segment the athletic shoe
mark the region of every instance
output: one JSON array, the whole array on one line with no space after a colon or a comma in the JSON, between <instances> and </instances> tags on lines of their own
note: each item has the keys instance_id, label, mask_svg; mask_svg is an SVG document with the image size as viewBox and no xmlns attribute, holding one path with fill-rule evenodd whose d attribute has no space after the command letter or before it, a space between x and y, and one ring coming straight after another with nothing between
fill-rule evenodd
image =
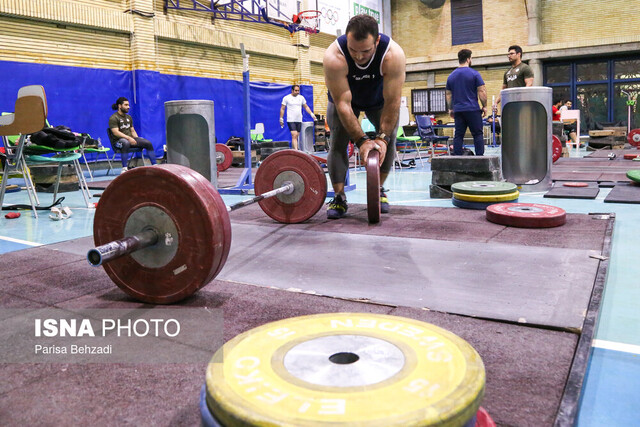
<instances>
[{"instance_id":1,"label":"athletic shoe","mask_svg":"<svg viewBox=\"0 0 640 427\"><path fill-rule=\"evenodd\" d=\"M129 170L128 167L123 167L121 170L121 174L128 171Z\"/></svg>"},{"instance_id":2,"label":"athletic shoe","mask_svg":"<svg viewBox=\"0 0 640 427\"><path fill-rule=\"evenodd\" d=\"M327 211L327 219L337 219L341 218L345 216L348 209L348 206L346 201L345 196L338 194L328 203L329 207Z\"/></svg>"},{"instance_id":3,"label":"athletic shoe","mask_svg":"<svg viewBox=\"0 0 640 427\"><path fill-rule=\"evenodd\" d=\"M381 213L389 213L390 208L387 197L385 191L385 190L382 186L380 189L380 201Z\"/></svg>"}]
</instances>

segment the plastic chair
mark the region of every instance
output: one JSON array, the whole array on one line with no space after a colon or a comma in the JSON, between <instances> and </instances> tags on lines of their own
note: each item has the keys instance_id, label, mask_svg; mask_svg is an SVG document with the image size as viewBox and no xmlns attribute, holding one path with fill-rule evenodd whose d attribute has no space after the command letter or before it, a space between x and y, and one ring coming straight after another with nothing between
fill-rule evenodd
<instances>
[{"instance_id":1,"label":"plastic chair","mask_svg":"<svg viewBox=\"0 0 640 427\"><path fill-rule=\"evenodd\" d=\"M274 140L270 139L265 139L264 136L265 131L264 124L262 123L256 123L255 127L256 128L250 131L251 137L251 141L254 142L271 142Z\"/></svg>"},{"instance_id":2,"label":"plastic chair","mask_svg":"<svg viewBox=\"0 0 640 427\"><path fill-rule=\"evenodd\" d=\"M58 170L54 198L55 203L61 172L61 167L65 164L73 164L87 207L91 206L88 199L90 195L83 176L81 167L78 161L80 154L73 152L62 152L45 147L37 146L38 154L30 155L26 143L26 135L41 131L46 125L47 110L46 95L42 86L35 85L23 87L19 90L15 108L15 113L6 115L0 117L0 134L3 138L7 157L4 170L4 177L8 177L12 171L21 173L25 181L34 217L38 218L36 206L39 202L27 165L31 163L58 163ZM0 207L3 202L7 179L3 179L0 189ZM6 136L19 135L18 144L11 144ZM54 157L48 157L39 155L43 153L55 153Z\"/></svg>"},{"instance_id":3,"label":"plastic chair","mask_svg":"<svg viewBox=\"0 0 640 427\"><path fill-rule=\"evenodd\" d=\"M46 95L42 86L34 85L23 87L19 89L13 113L0 116L0 135L3 140L6 156L2 182L0 186L0 208L2 205L8 179L12 173L21 175L25 182L34 217L38 217L36 207L39 203L33 182L23 154L23 150L27 135L39 131L45 127L47 112ZM19 135L17 144L10 144L7 136Z\"/></svg>"},{"instance_id":4,"label":"plastic chair","mask_svg":"<svg viewBox=\"0 0 640 427\"><path fill-rule=\"evenodd\" d=\"M438 143L444 143L446 146L447 154L450 154L449 146L448 141L449 137L436 135L432 125L430 117L423 115L417 115L416 118L417 129L421 140L428 143L431 149L431 158L435 156L435 145Z\"/></svg>"},{"instance_id":5,"label":"plastic chair","mask_svg":"<svg viewBox=\"0 0 640 427\"><path fill-rule=\"evenodd\" d=\"M104 154L109 165L108 172L112 169L111 159L107 153L111 150L107 147L85 147L85 140L91 136L86 135L80 147L80 152L82 156L84 162L87 167L88 172L92 181L93 181L93 177L92 172L87 159L85 153L95 154L96 156L95 162L97 162L99 158L100 154Z\"/></svg>"},{"instance_id":6,"label":"plastic chair","mask_svg":"<svg viewBox=\"0 0 640 427\"><path fill-rule=\"evenodd\" d=\"M567 140L566 145L572 148L571 146L575 145L576 151L576 156L578 156L580 145L580 110L578 109L570 110L566 109L560 111L561 117L561 122L571 122L576 121L576 132L577 140L575 144Z\"/></svg>"},{"instance_id":7,"label":"plastic chair","mask_svg":"<svg viewBox=\"0 0 640 427\"><path fill-rule=\"evenodd\" d=\"M405 136L404 129L399 125L396 138L396 151L402 154L402 158L400 158L398 162L402 169L402 163L406 154L415 152L422 166L425 166L418 146L418 141L421 140L420 136Z\"/></svg>"},{"instance_id":8,"label":"plastic chair","mask_svg":"<svg viewBox=\"0 0 640 427\"><path fill-rule=\"evenodd\" d=\"M74 167L76 175L78 179L79 186L87 207L91 207L91 202L89 201L91 195L83 173L82 167L78 161L82 157L80 153L66 151L62 152L58 151L52 151L53 156L46 156L35 154L25 156L26 164L29 165L35 165L48 164L52 163L57 165L57 173L54 190L53 201L57 201L57 195L63 167L65 165L69 165ZM28 153L28 149L25 153Z\"/></svg>"}]
</instances>

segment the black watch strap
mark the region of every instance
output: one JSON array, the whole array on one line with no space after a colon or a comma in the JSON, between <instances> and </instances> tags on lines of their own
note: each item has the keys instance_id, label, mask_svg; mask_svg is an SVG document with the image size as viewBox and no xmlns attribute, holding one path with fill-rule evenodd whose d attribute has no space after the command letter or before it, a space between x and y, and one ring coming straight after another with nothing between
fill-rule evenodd
<instances>
[{"instance_id":1,"label":"black watch strap","mask_svg":"<svg viewBox=\"0 0 640 427\"><path fill-rule=\"evenodd\" d=\"M364 134L363 136L358 139L355 143L355 145L359 148L361 147L364 142L370 139L368 135Z\"/></svg>"}]
</instances>

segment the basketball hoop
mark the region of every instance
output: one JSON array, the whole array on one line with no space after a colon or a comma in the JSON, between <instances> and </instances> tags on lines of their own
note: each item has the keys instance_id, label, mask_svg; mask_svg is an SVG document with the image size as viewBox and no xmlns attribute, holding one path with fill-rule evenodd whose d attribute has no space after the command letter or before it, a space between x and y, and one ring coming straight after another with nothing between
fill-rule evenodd
<instances>
[{"instance_id":1,"label":"basketball hoop","mask_svg":"<svg viewBox=\"0 0 640 427\"><path fill-rule=\"evenodd\" d=\"M292 20L294 25L296 25L296 31L300 31L302 30L310 34L317 33L319 32L318 27L320 19L321 12L317 10L306 10L293 15Z\"/></svg>"}]
</instances>

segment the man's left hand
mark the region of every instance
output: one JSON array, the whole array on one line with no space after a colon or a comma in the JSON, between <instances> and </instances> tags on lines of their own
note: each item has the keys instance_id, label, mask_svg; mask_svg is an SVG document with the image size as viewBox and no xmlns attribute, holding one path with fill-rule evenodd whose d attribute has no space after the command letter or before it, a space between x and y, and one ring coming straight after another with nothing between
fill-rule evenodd
<instances>
[{"instance_id":1,"label":"man's left hand","mask_svg":"<svg viewBox=\"0 0 640 427\"><path fill-rule=\"evenodd\" d=\"M359 149L361 157L366 164L368 157L369 152L372 150L377 150L380 154L379 159L380 165L384 160L387 149L387 145L385 141L380 139L375 139L371 140L368 140L363 143Z\"/></svg>"},{"instance_id":2,"label":"man's left hand","mask_svg":"<svg viewBox=\"0 0 640 427\"><path fill-rule=\"evenodd\" d=\"M482 117L485 117L487 114L487 107L485 106L486 107L482 107L481 112L482 110Z\"/></svg>"}]
</instances>

